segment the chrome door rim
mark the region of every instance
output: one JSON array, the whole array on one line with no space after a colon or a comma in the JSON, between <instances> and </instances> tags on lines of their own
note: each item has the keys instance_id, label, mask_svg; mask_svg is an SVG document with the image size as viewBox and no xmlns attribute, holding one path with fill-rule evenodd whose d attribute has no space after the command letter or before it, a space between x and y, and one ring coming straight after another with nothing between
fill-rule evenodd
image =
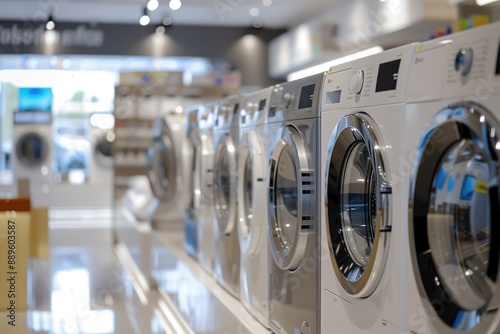
<instances>
[{"instance_id":1,"label":"chrome door rim","mask_svg":"<svg viewBox=\"0 0 500 334\"><path fill-rule=\"evenodd\" d=\"M328 144L327 159L325 167L325 211L326 237L328 241L330 259L338 281L344 290L349 294L357 298L366 298L372 294L380 283L389 254L390 236L392 221L391 202L390 195L392 191L388 167L385 163L387 160L381 134L376 123L366 113L358 113L353 115L344 116L336 126ZM342 226L342 219L338 208L340 195L340 176L344 169L344 160L356 143L364 143L372 162L372 169L375 180L376 218L376 228L370 258L362 273L354 281L348 279L344 274L344 270L351 270L350 266L338 263L336 253L342 251L344 242L342 232L336 225ZM331 236L335 234L339 241L334 244ZM335 151L336 157L344 157L341 159L331 159ZM334 198L330 204L329 197ZM332 181L332 173L336 176ZM342 257L347 259L349 254ZM330 216L330 210L334 213Z\"/></svg>"},{"instance_id":2,"label":"chrome door rim","mask_svg":"<svg viewBox=\"0 0 500 334\"><path fill-rule=\"evenodd\" d=\"M500 192L498 186L499 175L500 143L498 136L500 129L500 124L484 106L474 102L467 101L452 105L438 112L431 121L419 143L417 153L414 160L410 185L409 216L409 229L410 251L413 269L418 288L422 296L429 300L436 299L429 307L435 314L432 321L433 325L441 331L452 332L486 332L492 330L498 321L500 303L499 264L498 254L500 253L500 232L496 227L500 213ZM429 187L434 181L437 169L440 164L444 155L447 151L468 138L478 144L491 159L488 164L493 176L487 188L490 196L491 231L491 238L496 238L494 243L491 239L488 266L488 277L490 284L485 284L494 289L488 301L481 308L474 310L463 309L467 301L460 299L465 298L463 293L458 295L446 278L442 277L435 263L430 247L428 220L431 191ZM429 282L422 277L421 263L426 262L426 277L434 276L433 282ZM464 325L461 321L456 325L457 318L473 321ZM440 292L440 299L432 297L435 292ZM432 175L425 175L424 168L428 171L433 170ZM467 279L465 271L463 277L454 278L460 280ZM469 295L475 291L469 291L464 295Z\"/></svg>"},{"instance_id":3,"label":"chrome door rim","mask_svg":"<svg viewBox=\"0 0 500 334\"><path fill-rule=\"evenodd\" d=\"M280 269L285 270L296 270L304 257L307 244L307 237L314 228L315 211L313 206L314 170L309 162L309 154L300 131L294 125L286 125L279 130L271 156L269 170L268 186L269 188L268 211L268 231L271 250L274 260ZM278 225L276 210L276 182L280 157L286 146L290 146L292 152L295 166L295 175L297 182L297 226L292 246L289 250L282 244L280 228Z\"/></svg>"},{"instance_id":4,"label":"chrome door rim","mask_svg":"<svg viewBox=\"0 0 500 334\"><path fill-rule=\"evenodd\" d=\"M237 212L236 197L237 176L236 153L236 149L234 146L233 141L229 133L226 133L220 141L217 147L214 162L214 172L215 180L213 190L214 188L214 203L215 215L220 232L226 235L230 235L234 229ZM224 151L228 156L228 160L229 174L228 178L229 182L229 192L228 203L229 207L226 209L220 207L220 197L222 194L218 193L218 184L217 176L219 172L219 163L222 158L221 156ZM222 215L224 211L227 211L227 219Z\"/></svg>"},{"instance_id":5,"label":"chrome door rim","mask_svg":"<svg viewBox=\"0 0 500 334\"><path fill-rule=\"evenodd\" d=\"M154 195L161 200L168 201L174 196L177 188L176 180L177 176L177 163L176 154L171 131L166 122L162 127L162 133L161 137L155 138L149 152L150 165L152 168L149 173L149 180ZM166 184L164 184L164 179L166 179Z\"/></svg>"},{"instance_id":6,"label":"chrome door rim","mask_svg":"<svg viewBox=\"0 0 500 334\"><path fill-rule=\"evenodd\" d=\"M265 167L264 158L261 145L258 136L254 131L250 130L243 138L239 153L238 162L238 209L239 213L238 218L238 230L240 249L244 254L251 255L255 253L259 247L261 232L265 226L265 222L261 221L266 217L260 212L266 209L259 204L258 196L262 196L266 192L265 179ZM245 194L247 190L245 184L245 175L247 159L250 159L251 163L252 201L251 201L253 216L250 223L247 223L247 210L245 198Z\"/></svg>"}]
</instances>

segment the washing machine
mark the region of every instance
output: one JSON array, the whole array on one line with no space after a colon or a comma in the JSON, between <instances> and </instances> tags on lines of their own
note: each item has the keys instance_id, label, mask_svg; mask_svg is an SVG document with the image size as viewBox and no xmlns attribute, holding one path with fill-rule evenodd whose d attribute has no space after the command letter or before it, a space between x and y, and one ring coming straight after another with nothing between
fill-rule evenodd
<instances>
[{"instance_id":1,"label":"washing machine","mask_svg":"<svg viewBox=\"0 0 500 334\"><path fill-rule=\"evenodd\" d=\"M215 219L215 246L214 275L219 284L235 297L239 299L240 283L239 273L240 265L240 254L237 229L236 225L238 212L237 193L237 151L239 139L238 122L238 114L240 110L240 96L235 95L222 99L215 108L215 121L213 133L214 134L215 152L213 172L213 204Z\"/></svg>"},{"instance_id":2,"label":"washing machine","mask_svg":"<svg viewBox=\"0 0 500 334\"><path fill-rule=\"evenodd\" d=\"M152 141L147 153L150 170L148 174L151 188L154 195L159 202L151 216L151 224L154 229L175 229L182 226L183 218L183 214L181 209L178 205L177 199L180 195L182 190L181 184L182 154L182 148L185 130L185 118L182 110L169 109L164 111L164 115L157 117L154 121L152 129Z\"/></svg>"},{"instance_id":3,"label":"washing machine","mask_svg":"<svg viewBox=\"0 0 500 334\"><path fill-rule=\"evenodd\" d=\"M247 310L259 321L265 326L269 328L268 286L269 276L267 276L269 256L269 245L267 239L267 191L266 186L268 161L266 143L267 138L266 127L270 98L273 87L269 87L248 95L244 98L239 116L239 127L240 135L238 151L238 184L237 188L238 206L237 227L240 250L240 299Z\"/></svg>"},{"instance_id":4,"label":"washing machine","mask_svg":"<svg viewBox=\"0 0 500 334\"><path fill-rule=\"evenodd\" d=\"M213 207L213 171L215 151L214 148L213 127L215 123L215 116L214 112L215 102L211 102L203 105L198 114L198 120L200 141L201 147L199 151L199 168L196 170L200 173L197 177L200 181L200 186L198 196L200 196L199 203L198 240L198 259L202 268L209 273L213 274L215 251L215 230L214 221L215 219Z\"/></svg>"},{"instance_id":5,"label":"washing machine","mask_svg":"<svg viewBox=\"0 0 500 334\"><path fill-rule=\"evenodd\" d=\"M105 113L97 112L91 114L89 118L90 124L90 138L92 150L92 155L89 174L91 179L97 184L110 181L113 175L113 171L112 142L114 141L115 137L113 129L114 127L114 115L111 113Z\"/></svg>"},{"instance_id":6,"label":"washing machine","mask_svg":"<svg viewBox=\"0 0 500 334\"><path fill-rule=\"evenodd\" d=\"M186 112L186 120L185 127L186 139L182 146L182 185L183 191L180 197L180 203L183 213L185 238L184 242L187 253L196 258L198 253L198 223L201 195L200 165L201 161L201 144L198 125L198 118L199 110L204 106L197 105L189 108Z\"/></svg>"},{"instance_id":7,"label":"washing machine","mask_svg":"<svg viewBox=\"0 0 500 334\"><path fill-rule=\"evenodd\" d=\"M325 72L306 78L274 86L269 108L267 129L268 133L267 149L269 158L267 183L268 189L268 239L271 256L269 263L269 298L270 316L269 323L272 331L280 334L315 333L319 332L318 319L318 275L317 238L319 211L319 199L317 188L319 180L319 112L321 104L321 93Z\"/></svg>"},{"instance_id":8,"label":"washing machine","mask_svg":"<svg viewBox=\"0 0 500 334\"><path fill-rule=\"evenodd\" d=\"M405 313L405 333L473 334L486 333L499 333L500 277L499 273L500 233L498 222L500 215L499 165L500 153L500 24L492 24L418 45L410 70L407 101L405 151L402 172L411 171L408 193L408 225L404 234L406 246L403 250L405 267L403 279L406 283L403 309Z\"/></svg>"},{"instance_id":9,"label":"washing machine","mask_svg":"<svg viewBox=\"0 0 500 334\"><path fill-rule=\"evenodd\" d=\"M406 220L402 210L403 185L394 177L403 149L404 100L409 66L413 55L414 45L408 45L334 67L330 69L325 81L321 119L321 200L323 204L321 212L321 331L326 334L335 330L341 333L365 333L376 334L399 333L402 326L401 296L403 292L401 278L401 233Z\"/></svg>"},{"instance_id":10,"label":"washing machine","mask_svg":"<svg viewBox=\"0 0 500 334\"><path fill-rule=\"evenodd\" d=\"M54 184L53 173L54 150L52 136L52 120L51 113L46 111L34 112L22 111L14 112L13 142L12 167L14 180L23 179L29 179L30 183L31 201L34 206L49 206L50 202L50 193L53 189Z\"/></svg>"}]
</instances>

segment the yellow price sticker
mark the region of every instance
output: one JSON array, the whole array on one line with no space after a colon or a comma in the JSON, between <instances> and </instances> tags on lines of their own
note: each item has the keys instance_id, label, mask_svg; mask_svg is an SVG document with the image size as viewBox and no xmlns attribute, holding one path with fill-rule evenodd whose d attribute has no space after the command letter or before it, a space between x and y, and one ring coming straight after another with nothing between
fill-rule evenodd
<instances>
[{"instance_id":1,"label":"yellow price sticker","mask_svg":"<svg viewBox=\"0 0 500 334\"><path fill-rule=\"evenodd\" d=\"M488 192L488 185L487 181L484 181L478 180L476 183L474 191L477 193L483 194L487 194Z\"/></svg>"}]
</instances>

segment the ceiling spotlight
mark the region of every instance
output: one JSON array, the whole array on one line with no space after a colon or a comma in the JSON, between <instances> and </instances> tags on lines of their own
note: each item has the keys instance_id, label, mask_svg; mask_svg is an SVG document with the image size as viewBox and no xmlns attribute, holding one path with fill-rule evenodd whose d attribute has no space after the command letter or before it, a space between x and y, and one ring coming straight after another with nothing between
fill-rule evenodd
<instances>
[{"instance_id":1,"label":"ceiling spotlight","mask_svg":"<svg viewBox=\"0 0 500 334\"><path fill-rule=\"evenodd\" d=\"M254 7L250 9L249 13L250 15L256 17L254 16L258 16L260 12L258 8Z\"/></svg>"},{"instance_id":2,"label":"ceiling spotlight","mask_svg":"<svg viewBox=\"0 0 500 334\"><path fill-rule=\"evenodd\" d=\"M49 16L46 23L46 30L54 30L55 28L55 23L53 19L52 15L49 15Z\"/></svg>"},{"instance_id":3,"label":"ceiling spotlight","mask_svg":"<svg viewBox=\"0 0 500 334\"><path fill-rule=\"evenodd\" d=\"M162 24L165 26L170 26L173 22L172 18L168 16L166 17L162 20Z\"/></svg>"},{"instance_id":4,"label":"ceiling spotlight","mask_svg":"<svg viewBox=\"0 0 500 334\"><path fill-rule=\"evenodd\" d=\"M170 0L169 5L170 9L175 10L177 10L181 8L181 4L182 5L180 0Z\"/></svg>"},{"instance_id":5,"label":"ceiling spotlight","mask_svg":"<svg viewBox=\"0 0 500 334\"><path fill-rule=\"evenodd\" d=\"M153 11L157 9L159 7L159 3L158 0L149 0L147 4L147 7L149 11Z\"/></svg>"},{"instance_id":6,"label":"ceiling spotlight","mask_svg":"<svg viewBox=\"0 0 500 334\"><path fill-rule=\"evenodd\" d=\"M162 25L161 25L157 27L155 31L156 34L159 35L163 35L165 32L165 27Z\"/></svg>"},{"instance_id":7,"label":"ceiling spotlight","mask_svg":"<svg viewBox=\"0 0 500 334\"><path fill-rule=\"evenodd\" d=\"M264 0L262 1L263 5L267 7L272 5L272 0Z\"/></svg>"},{"instance_id":8,"label":"ceiling spotlight","mask_svg":"<svg viewBox=\"0 0 500 334\"><path fill-rule=\"evenodd\" d=\"M263 24L263 21L260 19L255 19L254 21L253 19L252 26L257 29L262 28Z\"/></svg>"},{"instance_id":9,"label":"ceiling spotlight","mask_svg":"<svg viewBox=\"0 0 500 334\"><path fill-rule=\"evenodd\" d=\"M148 15L147 9L145 6L143 10L143 15L141 17L139 21L140 25L145 26L149 24L150 22L150 17Z\"/></svg>"}]
</instances>

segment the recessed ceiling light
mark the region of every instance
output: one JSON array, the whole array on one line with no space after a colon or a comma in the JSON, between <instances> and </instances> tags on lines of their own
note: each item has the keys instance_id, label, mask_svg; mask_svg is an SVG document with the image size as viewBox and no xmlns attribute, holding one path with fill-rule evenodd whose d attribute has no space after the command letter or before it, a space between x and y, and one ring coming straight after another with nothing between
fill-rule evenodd
<instances>
[{"instance_id":1,"label":"recessed ceiling light","mask_svg":"<svg viewBox=\"0 0 500 334\"><path fill-rule=\"evenodd\" d=\"M158 26L155 31L157 35L163 35L165 32L165 27L163 26Z\"/></svg>"},{"instance_id":2,"label":"recessed ceiling light","mask_svg":"<svg viewBox=\"0 0 500 334\"><path fill-rule=\"evenodd\" d=\"M257 28L262 28L263 24L262 20L260 19L255 19L252 23L253 27L259 29Z\"/></svg>"},{"instance_id":3,"label":"recessed ceiling light","mask_svg":"<svg viewBox=\"0 0 500 334\"><path fill-rule=\"evenodd\" d=\"M264 0L262 1L263 5L267 7L272 5L272 0Z\"/></svg>"},{"instance_id":4,"label":"recessed ceiling light","mask_svg":"<svg viewBox=\"0 0 500 334\"><path fill-rule=\"evenodd\" d=\"M156 10L159 6L159 4L158 0L149 0L147 4L147 6L148 10L152 11Z\"/></svg>"},{"instance_id":5,"label":"recessed ceiling light","mask_svg":"<svg viewBox=\"0 0 500 334\"><path fill-rule=\"evenodd\" d=\"M173 22L172 18L168 16L166 17L162 20L162 24L165 26L168 26L172 24Z\"/></svg>"},{"instance_id":6,"label":"recessed ceiling light","mask_svg":"<svg viewBox=\"0 0 500 334\"><path fill-rule=\"evenodd\" d=\"M258 8L254 7L252 8L251 8L249 12L251 16L255 16L254 17L259 15L260 12Z\"/></svg>"},{"instance_id":7,"label":"recessed ceiling light","mask_svg":"<svg viewBox=\"0 0 500 334\"><path fill-rule=\"evenodd\" d=\"M479 6L483 6L497 1L499 0L476 0L476 4Z\"/></svg>"},{"instance_id":8,"label":"recessed ceiling light","mask_svg":"<svg viewBox=\"0 0 500 334\"><path fill-rule=\"evenodd\" d=\"M181 8L181 4L182 5L180 0L171 0L169 3L169 5L170 9L175 10L177 10Z\"/></svg>"}]
</instances>

